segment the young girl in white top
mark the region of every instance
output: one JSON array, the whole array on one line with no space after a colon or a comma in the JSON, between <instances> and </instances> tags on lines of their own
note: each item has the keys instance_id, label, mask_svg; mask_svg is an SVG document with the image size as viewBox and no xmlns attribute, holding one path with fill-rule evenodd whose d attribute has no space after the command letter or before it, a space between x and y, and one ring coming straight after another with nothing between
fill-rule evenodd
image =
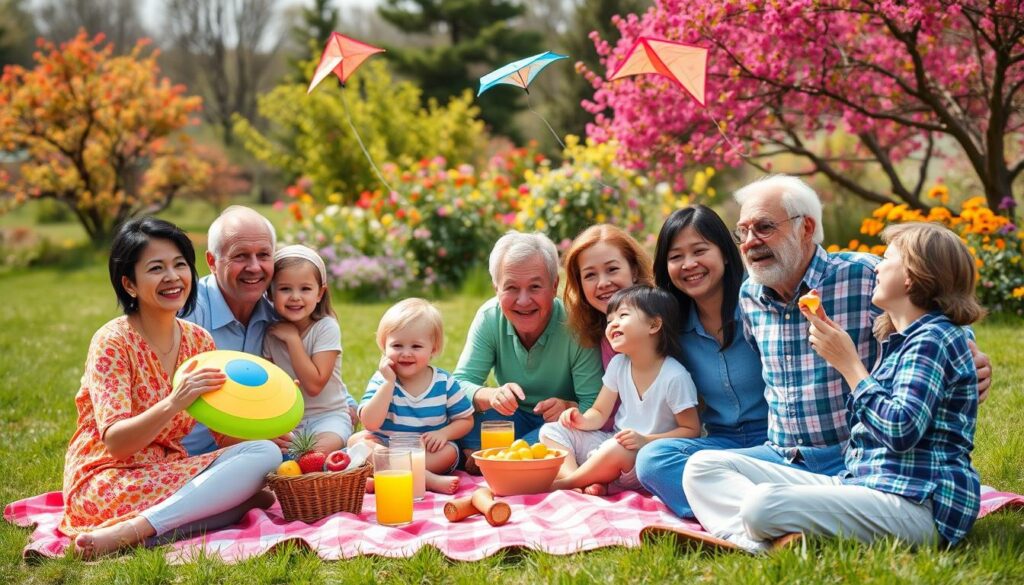
<instances>
[{"instance_id":1,"label":"young girl in white top","mask_svg":"<svg viewBox=\"0 0 1024 585\"><path fill-rule=\"evenodd\" d=\"M341 332L330 302L324 262L316 252L302 245L289 245L275 252L275 271L269 293L275 309L282 320L268 327L264 341L263 354L299 382L304 400L304 414L297 429L316 435L316 451L328 453L343 447L353 432L353 423L347 407L352 403L340 375L341 347Z\"/></svg>"},{"instance_id":2,"label":"young girl in white top","mask_svg":"<svg viewBox=\"0 0 1024 585\"><path fill-rule=\"evenodd\" d=\"M587 494L606 495L609 482L619 489L632 489L640 487L633 470L637 451L649 442L664 438L688 438L700 436L697 393L690 375L677 359L681 352L678 337L680 319L677 301L666 292L649 286L633 286L616 292L608 303L606 336L617 355L610 361L603 379L603 387L593 406L584 413L575 408L564 410L557 423L545 424L540 433L541 440L549 446L569 451L552 489L585 489ZM621 401L612 431L599 431L610 416L617 398Z\"/></svg>"}]
</instances>

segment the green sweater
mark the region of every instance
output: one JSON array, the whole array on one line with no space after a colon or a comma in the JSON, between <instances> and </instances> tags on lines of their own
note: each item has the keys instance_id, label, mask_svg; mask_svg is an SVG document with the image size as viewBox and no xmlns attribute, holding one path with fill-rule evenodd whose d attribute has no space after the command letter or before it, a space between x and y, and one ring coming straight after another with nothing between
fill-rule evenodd
<instances>
[{"instance_id":1,"label":"green sweater","mask_svg":"<svg viewBox=\"0 0 1024 585\"><path fill-rule=\"evenodd\" d=\"M552 397L578 402L581 411L586 411L594 402L602 386L602 372L599 351L582 347L565 324L566 314L560 299L555 299L551 317L545 330L529 351L524 347L511 324L501 310L496 297L483 304L475 316L454 374L471 401L479 388L484 385L493 368L498 386L509 382L518 383L525 393L525 400L520 403L520 409L531 411L539 401Z\"/></svg>"}]
</instances>

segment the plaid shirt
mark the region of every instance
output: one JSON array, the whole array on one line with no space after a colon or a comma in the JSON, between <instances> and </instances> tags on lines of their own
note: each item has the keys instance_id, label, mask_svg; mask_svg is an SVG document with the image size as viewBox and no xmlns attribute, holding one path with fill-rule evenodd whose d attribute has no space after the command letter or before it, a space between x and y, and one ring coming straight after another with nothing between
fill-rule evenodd
<instances>
[{"instance_id":1,"label":"plaid shirt","mask_svg":"<svg viewBox=\"0 0 1024 585\"><path fill-rule=\"evenodd\" d=\"M866 368L871 371L881 346L872 333L873 321L882 312L870 302L876 279L875 267L880 260L877 256L857 253L828 253L818 245L793 299L780 299L774 291L749 279L741 287L740 300L746 334L761 354L769 410L768 425L768 442L785 457L795 460L801 448L836 447L849 439L849 423L845 400L851 391L840 374L812 350L808 339L809 324L797 307L797 298L811 289L818 289L826 314L849 333Z\"/></svg>"},{"instance_id":2,"label":"plaid shirt","mask_svg":"<svg viewBox=\"0 0 1024 585\"><path fill-rule=\"evenodd\" d=\"M965 536L977 517L980 506L980 481L971 461L978 403L977 374L964 329L956 326L940 313L928 313L899 333L892 334L883 346L882 362L872 375L860 382L852 393L849 403L852 420L851 440L846 455L847 470L842 481L898 495L919 503L932 499L932 511L939 533L950 544L955 544Z\"/></svg>"}]
</instances>

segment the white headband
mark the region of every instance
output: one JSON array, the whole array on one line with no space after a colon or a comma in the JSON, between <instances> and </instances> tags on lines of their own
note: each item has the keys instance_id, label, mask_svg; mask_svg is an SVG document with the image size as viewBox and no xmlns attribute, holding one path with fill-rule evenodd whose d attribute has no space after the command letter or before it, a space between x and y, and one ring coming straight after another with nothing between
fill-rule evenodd
<instances>
[{"instance_id":1,"label":"white headband","mask_svg":"<svg viewBox=\"0 0 1024 585\"><path fill-rule=\"evenodd\" d=\"M310 262L318 269L321 279L321 285L327 286L326 268L322 259L318 253L309 247L302 245L288 245L276 251L274 257L275 264L280 261L286 258L299 258L304 259Z\"/></svg>"}]
</instances>

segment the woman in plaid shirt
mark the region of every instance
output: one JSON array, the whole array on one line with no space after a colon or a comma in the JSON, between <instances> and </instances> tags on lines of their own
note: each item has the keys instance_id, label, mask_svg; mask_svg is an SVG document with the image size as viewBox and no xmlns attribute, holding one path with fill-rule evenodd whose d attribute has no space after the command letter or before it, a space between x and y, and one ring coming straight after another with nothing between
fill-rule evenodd
<instances>
[{"instance_id":1,"label":"woman in plaid shirt","mask_svg":"<svg viewBox=\"0 0 1024 585\"><path fill-rule=\"evenodd\" d=\"M851 439L845 454L845 471L835 478L725 452L699 452L689 460L684 473L684 490L698 520L716 536L754 553L768 549L772 540L797 532L853 537L866 542L889 535L913 544L960 542L974 523L979 509L980 483L971 463L978 399L978 380L964 327L984 315L974 296L975 265L964 243L950 230L934 224L911 223L891 226L882 235L890 245L877 269L878 279L871 301L886 312L876 321L876 333L884 340L882 360L870 375L866 370L849 335L824 314L801 310L810 323L810 342L815 351L836 368L853 390L848 403L851 420Z\"/></svg>"}]
</instances>

